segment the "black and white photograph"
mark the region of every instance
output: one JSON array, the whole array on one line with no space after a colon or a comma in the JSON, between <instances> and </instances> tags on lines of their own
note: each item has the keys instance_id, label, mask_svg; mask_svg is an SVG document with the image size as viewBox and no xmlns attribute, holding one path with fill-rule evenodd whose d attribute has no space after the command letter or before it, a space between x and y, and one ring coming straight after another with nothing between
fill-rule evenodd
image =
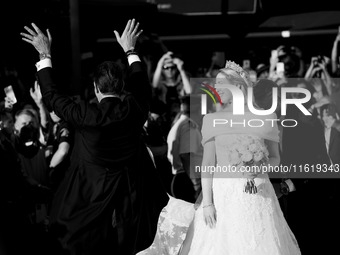
<instances>
[{"instance_id":1,"label":"black and white photograph","mask_svg":"<svg viewBox=\"0 0 340 255\"><path fill-rule=\"evenodd\" d=\"M338 254L340 233L340 6L336 1L276 0L7 0L0 3L1 38L0 46L0 255L34 254L39 255L295 255Z\"/></svg>"}]
</instances>

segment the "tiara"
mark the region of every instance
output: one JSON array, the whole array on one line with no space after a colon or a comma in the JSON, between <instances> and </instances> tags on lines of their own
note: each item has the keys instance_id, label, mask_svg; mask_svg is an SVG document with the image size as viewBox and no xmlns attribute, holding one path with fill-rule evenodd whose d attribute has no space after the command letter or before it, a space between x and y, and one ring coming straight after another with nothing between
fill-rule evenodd
<instances>
[{"instance_id":1,"label":"tiara","mask_svg":"<svg viewBox=\"0 0 340 255\"><path fill-rule=\"evenodd\" d=\"M249 77L249 75L241 66L237 64L233 61L226 61L225 68L228 69L235 71L235 72L243 78L246 83L248 87L252 87L253 85Z\"/></svg>"},{"instance_id":2,"label":"tiara","mask_svg":"<svg viewBox=\"0 0 340 255\"><path fill-rule=\"evenodd\" d=\"M225 68L230 69L238 73L239 74L243 73L244 71L244 70L241 66L237 64L233 61L226 61Z\"/></svg>"}]
</instances>

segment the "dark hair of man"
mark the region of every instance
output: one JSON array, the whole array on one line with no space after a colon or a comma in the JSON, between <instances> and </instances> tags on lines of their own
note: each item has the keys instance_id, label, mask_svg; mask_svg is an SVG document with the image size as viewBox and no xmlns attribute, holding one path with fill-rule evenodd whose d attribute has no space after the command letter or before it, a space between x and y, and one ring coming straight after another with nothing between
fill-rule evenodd
<instances>
[{"instance_id":1,"label":"dark hair of man","mask_svg":"<svg viewBox=\"0 0 340 255\"><path fill-rule=\"evenodd\" d=\"M323 115L324 110L326 114L326 115L331 116L335 119L336 119L336 106L333 104L326 104L324 105L320 108L321 115L322 113ZM322 114L321 116L323 116Z\"/></svg>"},{"instance_id":2,"label":"dark hair of man","mask_svg":"<svg viewBox=\"0 0 340 255\"><path fill-rule=\"evenodd\" d=\"M101 93L106 94L121 94L121 93L123 89L123 73L120 67L115 63L111 61L106 61L97 66L97 67L94 73L93 79L94 81Z\"/></svg>"},{"instance_id":3,"label":"dark hair of man","mask_svg":"<svg viewBox=\"0 0 340 255\"><path fill-rule=\"evenodd\" d=\"M279 61L284 63L285 73L286 77L290 77L295 78L297 77L297 74L300 68L300 59L297 55L293 54L287 54L279 57Z\"/></svg>"}]
</instances>

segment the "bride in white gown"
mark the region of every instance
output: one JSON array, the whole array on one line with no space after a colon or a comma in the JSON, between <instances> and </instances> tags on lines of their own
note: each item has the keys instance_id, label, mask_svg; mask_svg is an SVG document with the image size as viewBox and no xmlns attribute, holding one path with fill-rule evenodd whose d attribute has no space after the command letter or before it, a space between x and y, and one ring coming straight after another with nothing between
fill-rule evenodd
<instances>
[{"instance_id":1,"label":"bride in white gown","mask_svg":"<svg viewBox=\"0 0 340 255\"><path fill-rule=\"evenodd\" d=\"M229 255L239 254L250 255L295 255L300 253L296 240L285 220L267 173L257 175L254 180L257 188L257 194L244 192L247 179L240 173L216 172L214 173L202 173L202 184L203 200L200 208L196 211L194 224L195 228L189 255ZM266 119L277 119L275 114L263 116L255 115L248 110L246 104L244 115L233 115L232 93L227 89L218 87L217 91L220 96L224 106L222 110L204 117L202 130L204 153L202 167L219 165L224 166L239 166L242 161L238 152L247 146L247 139L251 138L256 143L264 145L262 152L268 153L268 158L263 163L276 167L280 161L278 147L279 137L276 122L266 121ZM222 69L217 76L217 83L225 83L235 85L242 90L245 98L247 98L247 88L252 85L245 72L238 66L232 62L228 62L226 68ZM228 124L216 125L216 119L229 120ZM262 120L255 123L248 124L251 119ZM231 125L231 120L238 124ZM260 127L256 127L260 123L264 124Z\"/></svg>"},{"instance_id":2,"label":"bride in white gown","mask_svg":"<svg viewBox=\"0 0 340 255\"><path fill-rule=\"evenodd\" d=\"M255 174L226 171L202 172L202 187L203 199L194 216L192 241L182 249L181 254L195 255L296 255L301 254L297 242L286 221L281 210L274 190L267 173ZM208 114L204 117L202 131L204 152L201 170L211 166L231 166L240 171L244 163L249 161L249 152L253 152L252 165L266 165L277 166L280 162L278 147L279 138L277 125L275 121L266 121L270 119L277 119L275 114L263 116L255 115L249 111L246 104L244 115L233 115L233 99L230 90L223 88L217 89L223 104L223 109L212 114ZM252 85L247 75L240 66L232 62L227 62L226 66L217 76L217 83L234 85L241 89L247 99L247 88ZM183 241L189 222L192 208L185 203L181 210L181 201L172 202L178 212L187 212L187 224L182 224L182 237L176 241ZM161 251L157 246L140 254L178 254L179 245L173 245ZM251 189L245 188L248 180L250 184L254 184ZM170 202L165 211L172 211ZM158 232L155 240L159 239L162 233ZM172 218L177 215L168 215L168 222ZM223 120L218 122L224 124L216 125L216 119ZM248 125L251 119L257 119L252 124ZM172 238L177 235L174 231L171 235ZM264 124L260 127L255 127L260 123ZM170 224L176 225L177 221Z\"/></svg>"}]
</instances>

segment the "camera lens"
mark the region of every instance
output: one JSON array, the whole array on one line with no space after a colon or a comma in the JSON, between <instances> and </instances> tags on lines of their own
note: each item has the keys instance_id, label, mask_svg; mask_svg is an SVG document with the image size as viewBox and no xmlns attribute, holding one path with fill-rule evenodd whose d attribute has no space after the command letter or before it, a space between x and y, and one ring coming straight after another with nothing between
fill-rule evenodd
<instances>
[{"instance_id":1,"label":"camera lens","mask_svg":"<svg viewBox=\"0 0 340 255\"><path fill-rule=\"evenodd\" d=\"M20 134L20 138L21 140L25 145L27 142L31 142L37 140L38 136L38 130L31 124L22 127Z\"/></svg>"}]
</instances>

